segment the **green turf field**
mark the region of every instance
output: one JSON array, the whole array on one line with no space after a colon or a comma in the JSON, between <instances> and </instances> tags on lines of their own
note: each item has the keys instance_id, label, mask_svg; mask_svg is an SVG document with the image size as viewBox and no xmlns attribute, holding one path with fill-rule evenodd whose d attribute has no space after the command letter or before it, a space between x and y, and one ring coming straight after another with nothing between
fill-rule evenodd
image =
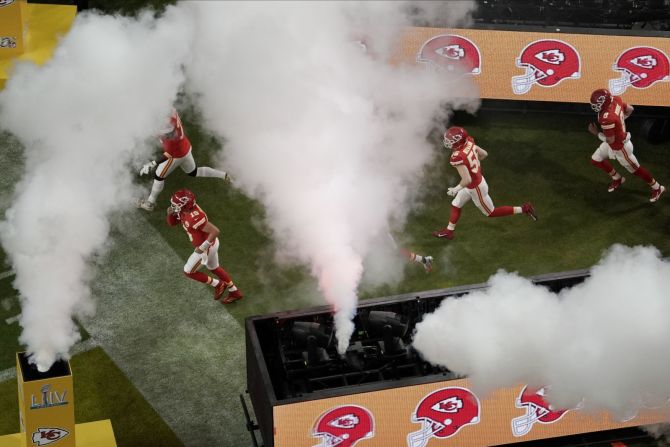
<instances>
[{"instance_id":1,"label":"green turf field","mask_svg":"<svg viewBox=\"0 0 670 447\"><path fill-rule=\"evenodd\" d=\"M182 265L191 248L182 230L166 226L162 209L149 213L133 210L113 217L112 243L92 282L98 309L95 318L81 322L89 341L73 359L77 399L77 422L111 418L120 446L140 445L138 440L150 439L158 445L200 445L219 439L221 445L249 445L237 397L245 388L242 322L246 316L320 304L315 282L302 267L282 268L274 264L272 241L260 205L216 179L195 179L176 171L167 181L161 199L165 206L172 191L185 186L193 189L210 218L222 230L220 260L248 297L226 308L211 300L211 289L187 280L181 274ZM480 114L462 121L490 155L482 164L495 205L533 201L540 218L536 223L524 216L488 220L471 204L465 207L454 241L436 240L429 233L447 224L450 199L446 195L446 188L456 182L456 174L440 147L440 133L433 135L439 159L426 170L421 202L398 237L416 252L435 256L435 271L428 276L418 264L406 265L404 280L396 286L361 290L363 298L483 282L500 267L529 275L588 267L598 260L604 249L615 243L656 245L666 256L670 251L668 237L670 207L667 196L654 205L648 203L648 187L631 175L621 190L611 194L606 192L607 178L588 163L597 141L584 130L589 117L549 114ZM12 318L20 311L9 273L0 283L0 372L13 366L19 326ZM670 156L665 146L652 146L635 137L636 155L665 184L670 180ZM0 435L18 431L14 378L0 383ZM198 128L197 117L185 113L183 118L199 164L206 165L218 144ZM1 180L0 197L4 209L20 172L20 148L8 139L3 152L13 164L13 174ZM630 126L634 136L639 124L632 119ZM149 180L137 178L148 188Z\"/></svg>"}]
</instances>

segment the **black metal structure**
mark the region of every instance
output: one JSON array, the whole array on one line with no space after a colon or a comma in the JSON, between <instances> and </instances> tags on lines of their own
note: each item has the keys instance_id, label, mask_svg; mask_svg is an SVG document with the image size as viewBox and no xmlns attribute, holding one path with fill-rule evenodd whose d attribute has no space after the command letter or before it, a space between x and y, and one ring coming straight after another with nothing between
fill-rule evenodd
<instances>
[{"instance_id":1,"label":"black metal structure","mask_svg":"<svg viewBox=\"0 0 670 447\"><path fill-rule=\"evenodd\" d=\"M447 380L456 378L449 370L425 362L410 346L414 327L425 315L434 311L444 299L460 297L472 291L487 288L485 283L374 299L362 302L354 319L355 329L345 356L338 356L333 341L333 322L330 308L325 306L305 310L282 312L269 315L248 317L245 324L247 360L247 387L265 447L273 447L273 407L278 405ZM582 282L590 275L587 269L531 277L532 281L555 292Z\"/></svg>"},{"instance_id":2,"label":"black metal structure","mask_svg":"<svg viewBox=\"0 0 670 447\"><path fill-rule=\"evenodd\" d=\"M495 24L569 26L593 28L620 29L647 29L664 31L670 30L670 1L666 0L477 0L478 7L473 16L475 23L491 23Z\"/></svg>"}]
</instances>

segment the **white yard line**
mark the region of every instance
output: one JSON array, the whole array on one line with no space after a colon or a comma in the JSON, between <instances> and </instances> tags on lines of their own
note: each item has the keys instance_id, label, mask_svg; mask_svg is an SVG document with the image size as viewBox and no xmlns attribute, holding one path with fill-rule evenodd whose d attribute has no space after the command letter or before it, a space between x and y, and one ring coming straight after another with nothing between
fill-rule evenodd
<instances>
[{"instance_id":1,"label":"white yard line","mask_svg":"<svg viewBox=\"0 0 670 447\"><path fill-rule=\"evenodd\" d=\"M3 382L12 379L16 377L16 369L17 368L13 367L0 371L0 382Z\"/></svg>"},{"instance_id":2,"label":"white yard line","mask_svg":"<svg viewBox=\"0 0 670 447\"><path fill-rule=\"evenodd\" d=\"M21 314L18 314L18 315L5 319L6 324L9 325L18 322L21 316Z\"/></svg>"},{"instance_id":3,"label":"white yard line","mask_svg":"<svg viewBox=\"0 0 670 447\"><path fill-rule=\"evenodd\" d=\"M97 307L96 316L82 322L84 326L172 429L186 446L218 445L223 446L247 445L250 439L245 427L238 396L246 388L244 334L242 327L228 312L225 307L212 299L212 289L185 278L182 272L184 261L141 216L132 216L132 225L125 226L123 233L115 238L113 248L107 255L97 276L103 280L94 281L93 292Z\"/></svg>"},{"instance_id":4,"label":"white yard line","mask_svg":"<svg viewBox=\"0 0 670 447\"><path fill-rule=\"evenodd\" d=\"M1 273L0 274L0 280L16 275L14 270L9 270Z\"/></svg>"}]
</instances>

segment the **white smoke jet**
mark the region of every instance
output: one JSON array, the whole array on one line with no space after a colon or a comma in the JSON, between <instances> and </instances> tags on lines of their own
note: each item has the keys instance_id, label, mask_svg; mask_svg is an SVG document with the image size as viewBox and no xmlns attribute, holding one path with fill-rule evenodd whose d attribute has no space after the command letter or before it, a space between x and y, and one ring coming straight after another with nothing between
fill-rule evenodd
<instances>
[{"instance_id":1,"label":"white smoke jet","mask_svg":"<svg viewBox=\"0 0 670 447\"><path fill-rule=\"evenodd\" d=\"M481 392L522 383L535 387L550 385L548 400L557 408L573 408L583 400L585 410L605 409L621 420L630 419L641 407L650 408L664 405L670 397L670 351L666 348L670 335L670 301L666 298L670 286L670 263L663 261L654 247L629 247L615 245L591 271L591 277L581 284L556 294L519 276L501 271L490 278L488 289L471 293L462 298L445 300L435 312L427 316L417 325L413 344L426 360L446 367L459 374L468 375Z\"/></svg>"},{"instance_id":2,"label":"white smoke jet","mask_svg":"<svg viewBox=\"0 0 670 447\"><path fill-rule=\"evenodd\" d=\"M475 94L470 80L447 82L447 74L430 72L421 67L391 67L384 50L393 47L391 37L398 39L401 26L409 23L403 12L406 2L187 2L180 6L195 18L198 34L192 63L187 68L190 89L196 94L207 127L226 140L222 163L230 170L239 187L262 202L282 256L309 265L325 298L334 307L339 351L344 353L349 343L364 261L372 240L386 231L390 217L401 223L409 208L408 201L419 184L422 168L433 159L435 151L426 138L437 117L444 116L444 106L454 95ZM374 49L366 54L354 40L363 32L368 47Z\"/></svg>"},{"instance_id":3,"label":"white smoke jet","mask_svg":"<svg viewBox=\"0 0 670 447\"><path fill-rule=\"evenodd\" d=\"M189 46L189 25L175 9L169 9L161 20L154 19L151 13L135 19L86 14L78 16L69 34L63 39L51 60L41 68L29 63L19 63L0 95L0 126L16 135L25 148L25 171L15 189L13 202L0 226L0 240L16 272L15 287L19 290L22 307L20 323L23 329L20 341L26 345L32 362L44 372L59 358L68 358L68 350L80 337L71 317L93 311L88 285L90 257L104 247L109 231L108 217L112 211L130 207L133 193L132 181L135 171L127 166L130 161L148 157L147 148L139 144L153 134L169 109L183 78L180 66L187 57Z\"/></svg>"}]
</instances>

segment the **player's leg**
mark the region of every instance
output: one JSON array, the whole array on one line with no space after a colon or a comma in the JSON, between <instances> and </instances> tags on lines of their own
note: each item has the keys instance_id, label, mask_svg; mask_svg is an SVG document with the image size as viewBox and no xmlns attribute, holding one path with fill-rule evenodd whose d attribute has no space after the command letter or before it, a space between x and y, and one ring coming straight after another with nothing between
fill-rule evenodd
<instances>
[{"instance_id":1,"label":"player's leg","mask_svg":"<svg viewBox=\"0 0 670 447\"><path fill-rule=\"evenodd\" d=\"M227 297L221 301L222 303L227 304L242 298L244 297L240 289L235 286L230 276L219 264L218 254L219 240L217 237L214 244L208 248L206 265L208 269L218 277L219 282L214 292L214 300L220 300L226 291L227 290L229 292Z\"/></svg>"},{"instance_id":2,"label":"player's leg","mask_svg":"<svg viewBox=\"0 0 670 447\"><path fill-rule=\"evenodd\" d=\"M484 214L488 217L503 217L518 214L527 214L532 220L537 220L537 216L532 205L529 201L520 206L503 206L495 207L489 193L488 185L485 179L482 179L482 182L477 187L473 189L472 197L473 201L483 214Z\"/></svg>"},{"instance_id":3,"label":"player's leg","mask_svg":"<svg viewBox=\"0 0 670 447\"><path fill-rule=\"evenodd\" d=\"M227 176L226 172L215 169L208 167L197 167L193 158L191 149L184 158L184 162L182 165L182 170L190 176L195 177L209 177L220 178L225 180Z\"/></svg>"},{"instance_id":4,"label":"player's leg","mask_svg":"<svg viewBox=\"0 0 670 447\"><path fill-rule=\"evenodd\" d=\"M216 288L220 283L220 281L207 275L197 270L202 266L203 258L204 254L200 254L193 252L189 257L183 268L185 276L189 278L197 281L202 283L210 285Z\"/></svg>"},{"instance_id":5,"label":"player's leg","mask_svg":"<svg viewBox=\"0 0 670 447\"><path fill-rule=\"evenodd\" d=\"M619 174L609 161L609 159L613 151L607 143L603 142L592 155L591 160L591 164L609 175L612 179L608 186L608 192L612 192L620 187L625 182L625 178Z\"/></svg>"},{"instance_id":6,"label":"player's leg","mask_svg":"<svg viewBox=\"0 0 670 447\"><path fill-rule=\"evenodd\" d=\"M148 211L152 211L155 207L156 202L159 195L164 188L164 179L181 163L181 159L176 159L169 157L158 165L154 174L154 179L149 197L146 199L141 199L137 201L137 206Z\"/></svg>"},{"instance_id":7,"label":"player's leg","mask_svg":"<svg viewBox=\"0 0 670 447\"><path fill-rule=\"evenodd\" d=\"M440 238L453 239L455 228L460 218L462 207L471 200L470 188L462 188L457 194L451 202L452 207L451 208L448 226L439 230L432 232L433 236Z\"/></svg>"},{"instance_id":8,"label":"player's leg","mask_svg":"<svg viewBox=\"0 0 670 447\"><path fill-rule=\"evenodd\" d=\"M665 191L665 187L660 184L647 169L641 166L633 152L633 146L630 140L624 144L624 148L620 151L616 151L617 159L621 165L634 175L640 178L648 184L651 188L650 202L656 202Z\"/></svg>"},{"instance_id":9,"label":"player's leg","mask_svg":"<svg viewBox=\"0 0 670 447\"><path fill-rule=\"evenodd\" d=\"M402 248L399 250L403 257L410 261L416 262L422 264L426 272L429 273L432 271L432 267L433 257L431 256L423 256L413 252L405 248Z\"/></svg>"},{"instance_id":10,"label":"player's leg","mask_svg":"<svg viewBox=\"0 0 670 447\"><path fill-rule=\"evenodd\" d=\"M204 166L204 167L201 166L189 172L188 171L188 175L195 177L212 177L216 178L227 179L227 174L226 172L209 167Z\"/></svg>"}]
</instances>

